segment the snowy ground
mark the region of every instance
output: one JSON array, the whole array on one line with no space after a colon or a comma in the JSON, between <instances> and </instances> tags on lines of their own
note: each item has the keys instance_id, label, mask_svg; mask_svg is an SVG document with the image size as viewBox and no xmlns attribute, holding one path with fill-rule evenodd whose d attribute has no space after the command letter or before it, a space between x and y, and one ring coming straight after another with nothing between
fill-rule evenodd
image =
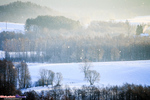
<instances>
[{"instance_id":1,"label":"snowy ground","mask_svg":"<svg viewBox=\"0 0 150 100\"><path fill-rule=\"evenodd\" d=\"M115 20L117 22L126 22L128 20L128 22L132 25L146 24L149 24L150 22L150 16L139 16L129 19L125 19Z\"/></svg>"},{"instance_id":2,"label":"snowy ground","mask_svg":"<svg viewBox=\"0 0 150 100\"><path fill-rule=\"evenodd\" d=\"M0 32L6 31L18 33L24 33L24 26L26 25L18 23L14 23L6 22L8 23L4 22L0 22Z\"/></svg>"},{"instance_id":3,"label":"snowy ground","mask_svg":"<svg viewBox=\"0 0 150 100\"><path fill-rule=\"evenodd\" d=\"M100 82L95 84L96 85L102 86L115 85L122 85L125 83L133 83L139 85L139 84L144 85L150 85L150 77L149 79L150 73L150 60L146 60L144 61L130 61L112 62L102 62L92 63L93 67L92 69L98 71L100 74ZM84 76L82 72L81 72L79 68L81 64L79 63L73 63L55 64L51 64L33 63L28 63L28 65L30 73L32 80L33 83L39 79L40 78L39 74L39 70L42 69L49 69L55 72L61 72L64 78L62 84L64 86L69 85L67 86L74 87L79 87L83 85L89 85L89 83L85 81L84 80ZM47 89L49 88L43 87L45 88L40 87L36 88L35 87L22 91L34 90L38 91Z\"/></svg>"},{"instance_id":4,"label":"snowy ground","mask_svg":"<svg viewBox=\"0 0 150 100\"><path fill-rule=\"evenodd\" d=\"M5 52L0 50L0 59L4 59L5 57Z\"/></svg>"}]
</instances>

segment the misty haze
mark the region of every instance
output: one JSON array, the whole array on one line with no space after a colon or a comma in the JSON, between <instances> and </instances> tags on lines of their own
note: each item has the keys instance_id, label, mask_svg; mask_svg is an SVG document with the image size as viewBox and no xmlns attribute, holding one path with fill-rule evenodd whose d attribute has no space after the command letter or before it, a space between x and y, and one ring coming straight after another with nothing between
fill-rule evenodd
<instances>
[{"instance_id":1,"label":"misty haze","mask_svg":"<svg viewBox=\"0 0 150 100\"><path fill-rule=\"evenodd\" d=\"M150 0L10 0L0 0L0 98L12 96L14 99L19 98L29 100L150 100L150 95L150 49Z\"/></svg>"}]
</instances>

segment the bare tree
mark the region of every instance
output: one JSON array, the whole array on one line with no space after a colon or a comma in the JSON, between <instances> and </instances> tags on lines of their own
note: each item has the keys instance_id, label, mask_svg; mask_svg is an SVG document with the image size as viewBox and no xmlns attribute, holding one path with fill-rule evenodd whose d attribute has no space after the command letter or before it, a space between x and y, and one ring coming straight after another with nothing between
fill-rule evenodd
<instances>
[{"instance_id":1,"label":"bare tree","mask_svg":"<svg viewBox=\"0 0 150 100\"><path fill-rule=\"evenodd\" d=\"M38 81L39 85L43 85L41 86L48 85L46 86L50 85L54 85L53 84L55 73L53 71L45 69L40 69L40 77L41 77Z\"/></svg>"},{"instance_id":2,"label":"bare tree","mask_svg":"<svg viewBox=\"0 0 150 100\"><path fill-rule=\"evenodd\" d=\"M40 69L40 78L41 76L40 81L42 83L39 83L43 86L44 86L47 78L46 79L47 71L46 69Z\"/></svg>"},{"instance_id":3,"label":"bare tree","mask_svg":"<svg viewBox=\"0 0 150 100\"><path fill-rule=\"evenodd\" d=\"M47 70L47 76L46 74L47 82L47 86L49 84L53 85L54 78L55 74L53 71L49 70Z\"/></svg>"},{"instance_id":4,"label":"bare tree","mask_svg":"<svg viewBox=\"0 0 150 100\"><path fill-rule=\"evenodd\" d=\"M87 60L85 60L83 64L81 64L80 68L83 73L84 73L84 74L85 79L87 75L87 71L90 70L91 66L92 68L92 64Z\"/></svg>"},{"instance_id":5,"label":"bare tree","mask_svg":"<svg viewBox=\"0 0 150 100\"><path fill-rule=\"evenodd\" d=\"M86 77L86 81L90 82L90 85L92 85L96 82L99 82L100 78L100 75L97 71L93 70L88 70L86 74L87 74Z\"/></svg>"},{"instance_id":6,"label":"bare tree","mask_svg":"<svg viewBox=\"0 0 150 100\"><path fill-rule=\"evenodd\" d=\"M59 72L57 72L55 76L55 80L56 86L60 86L60 84L63 79L63 77L61 73Z\"/></svg>"}]
</instances>

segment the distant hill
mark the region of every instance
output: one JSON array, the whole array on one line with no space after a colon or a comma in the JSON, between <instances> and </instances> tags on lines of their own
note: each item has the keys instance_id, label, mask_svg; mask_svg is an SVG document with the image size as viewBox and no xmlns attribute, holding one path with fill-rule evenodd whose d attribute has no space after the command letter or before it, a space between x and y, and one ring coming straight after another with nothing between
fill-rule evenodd
<instances>
[{"instance_id":1,"label":"distant hill","mask_svg":"<svg viewBox=\"0 0 150 100\"><path fill-rule=\"evenodd\" d=\"M29 1L33 3L35 3L39 5L49 7L61 12L66 12L63 16L71 18L77 20L85 20L85 22L91 20L103 20L120 19L125 19L132 18L138 16L145 16L150 15L150 0L0 0L0 5L5 4L16 1ZM87 18L87 19L84 18L88 17Z\"/></svg>"},{"instance_id":2,"label":"distant hill","mask_svg":"<svg viewBox=\"0 0 150 100\"><path fill-rule=\"evenodd\" d=\"M40 6L41 5L34 4L30 2L24 2L18 1L16 2L15 2L5 5L0 6L0 22L7 22L5 21L9 22L24 23L25 23L26 19L30 18L34 18L40 15L56 15L59 13L49 8Z\"/></svg>"}]
</instances>

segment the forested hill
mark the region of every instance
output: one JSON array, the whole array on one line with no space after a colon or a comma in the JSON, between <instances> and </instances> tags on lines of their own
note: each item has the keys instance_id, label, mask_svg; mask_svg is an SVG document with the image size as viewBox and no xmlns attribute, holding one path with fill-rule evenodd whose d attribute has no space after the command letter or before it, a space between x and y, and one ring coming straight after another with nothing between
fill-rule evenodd
<instances>
[{"instance_id":1,"label":"forested hill","mask_svg":"<svg viewBox=\"0 0 150 100\"><path fill-rule=\"evenodd\" d=\"M49 8L40 6L41 5L34 4L30 2L24 2L18 1L16 2L15 2L5 5L0 6L0 21L3 22L7 22L5 21L10 22L25 23L26 19L30 18L34 18L38 16L39 15L56 15L59 13Z\"/></svg>"},{"instance_id":2,"label":"forested hill","mask_svg":"<svg viewBox=\"0 0 150 100\"><path fill-rule=\"evenodd\" d=\"M47 16L38 16L37 18L33 19L27 19L25 27L26 30L30 31L37 30L37 28L38 27L38 28L42 29L46 28L51 30L52 29L56 30L61 29L75 29L80 27L80 23L77 21L72 20L62 16L51 16L45 15ZM37 27L36 27L34 26L38 26Z\"/></svg>"}]
</instances>

